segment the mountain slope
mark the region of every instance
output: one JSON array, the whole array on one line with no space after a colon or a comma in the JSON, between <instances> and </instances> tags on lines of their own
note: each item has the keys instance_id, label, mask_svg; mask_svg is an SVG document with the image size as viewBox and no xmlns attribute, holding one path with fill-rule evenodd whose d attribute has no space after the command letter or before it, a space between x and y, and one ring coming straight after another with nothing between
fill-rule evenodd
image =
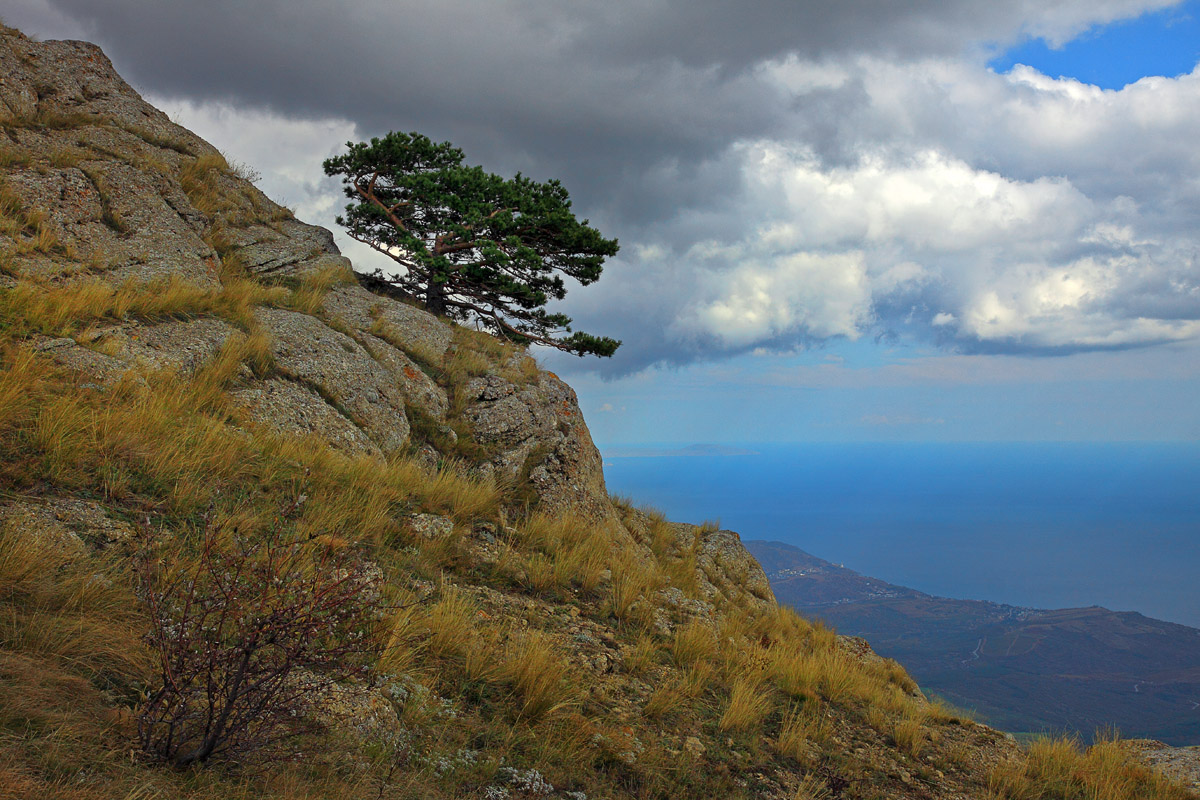
<instances>
[{"instance_id":1,"label":"mountain slope","mask_svg":"<svg viewBox=\"0 0 1200 800\"><path fill-rule=\"evenodd\" d=\"M992 724L1013 731L1075 731L1089 738L1096 730L1116 726L1125 735L1154 738L1178 745L1200 745L1200 630L1127 612L1115 612L1099 607L1053 610L1014 607L990 602L940 598L863 576L781 543L752 541L745 544L763 565L780 602L831 623L840 631L866 638L880 653L903 662L922 686L963 707L975 709Z\"/></svg>"},{"instance_id":2,"label":"mountain slope","mask_svg":"<svg viewBox=\"0 0 1200 800\"><path fill-rule=\"evenodd\" d=\"M1027 797L1063 769L1074 775L1070 798L1117 775L1131 788L1119 797L1188 797L1107 744L1084 755L1065 745L1024 754L1007 737L926 703L902 668L777 606L763 572L732 532L674 522L607 497L600 461L571 389L515 346L441 320L357 276L324 230L304 224L261 194L213 149L140 99L94 45L35 41L0 30L0 735L0 797L98 798L819 797L899 798ZM285 603L306 585L339 586L354 579L358 627L318 626L317 643L354 653L331 682L299 669L288 686L319 686L273 714L295 738L180 770L155 760L153 702L165 692L210 699L246 674L232 669L190 691L165 653L196 627L188 608L228 614L275 645L261 619L287 620ZM281 542L296 570L274 574L245 554L264 542ZM190 645L230 649L212 630ZM228 576L253 576L218 594ZM171 575L214 577L174 584Z\"/></svg>"}]
</instances>

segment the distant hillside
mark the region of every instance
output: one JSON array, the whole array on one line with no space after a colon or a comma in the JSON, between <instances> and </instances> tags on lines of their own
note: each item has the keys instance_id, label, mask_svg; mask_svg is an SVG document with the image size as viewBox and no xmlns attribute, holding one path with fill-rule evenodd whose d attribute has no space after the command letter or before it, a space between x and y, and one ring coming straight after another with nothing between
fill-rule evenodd
<instances>
[{"instance_id":1,"label":"distant hillside","mask_svg":"<svg viewBox=\"0 0 1200 800\"><path fill-rule=\"evenodd\" d=\"M990 724L1012 731L1073 730L1089 737L1099 727L1115 726L1126 736L1150 737L1178 745L1200 745L1200 630L1127 612L1116 612L1100 607L1053 610L1016 607L988 602L935 597L860 574L779 542L749 541L744 544L762 564L780 602L827 621L842 633L865 637L877 652L903 662L922 687L980 715Z\"/></svg>"}]
</instances>

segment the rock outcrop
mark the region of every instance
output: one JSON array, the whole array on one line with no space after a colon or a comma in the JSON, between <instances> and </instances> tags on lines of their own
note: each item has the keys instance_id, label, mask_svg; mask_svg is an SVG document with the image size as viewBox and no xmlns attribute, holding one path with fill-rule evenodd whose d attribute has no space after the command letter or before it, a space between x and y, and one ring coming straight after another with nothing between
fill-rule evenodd
<instances>
[{"instance_id":1,"label":"rock outcrop","mask_svg":"<svg viewBox=\"0 0 1200 800\"><path fill-rule=\"evenodd\" d=\"M268 337L272 368L269 376L246 375L230 392L260 423L284 432L316 434L344 451L376 455L397 453L411 444L410 413L446 436L425 437L433 459L458 455L453 446L460 431L476 441L481 470L507 483L521 482L552 509L576 508L593 519L612 518L598 454L583 421L573 390L555 376L530 369L515 383L499 368L459 386L440 385L435 378L459 347L452 325L400 300L343 280L351 264L339 254L329 231L298 221L233 170L210 144L172 122L123 82L99 48L83 42L37 43L9 34L0 46L0 122L7 135L3 191L13 199L13 224L0 239L5 279L65 286L102 284L113 288L171 282L220 293L222 270L242 270L260 282L283 284L321 275L340 275L315 308L260 308L241 328ZM209 362L240 327L226 318L209 316L198 319L130 319L70 337L42 336L36 347L93 384L110 385L132 371L171 369L187 375ZM449 391L459 397L457 410L450 407Z\"/></svg>"}]
</instances>

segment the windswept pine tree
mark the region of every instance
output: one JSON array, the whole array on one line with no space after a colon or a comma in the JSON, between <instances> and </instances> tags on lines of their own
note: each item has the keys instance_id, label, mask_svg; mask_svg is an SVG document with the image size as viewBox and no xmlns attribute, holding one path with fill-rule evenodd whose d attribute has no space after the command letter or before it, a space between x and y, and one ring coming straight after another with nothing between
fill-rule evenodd
<instances>
[{"instance_id":1,"label":"windswept pine tree","mask_svg":"<svg viewBox=\"0 0 1200 800\"><path fill-rule=\"evenodd\" d=\"M431 313L460 320L475 319L492 332L519 343L535 342L579 355L611 356L621 342L572 330L570 317L544 309L549 299L562 299L566 293L565 275L586 286L600 277L604 260L618 252L617 240L605 238L585 220L579 221L572 211L568 192L557 179L541 183L519 174L510 180L463 163L463 152L448 142L436 143L420 133L393 132L365 143L348 143L348 153L324 161L326 174L342 177L345 195L353 201L338 220L353 238L396 261L403 271L389 282L422 302Z\"/></svg>"}]
</instances>

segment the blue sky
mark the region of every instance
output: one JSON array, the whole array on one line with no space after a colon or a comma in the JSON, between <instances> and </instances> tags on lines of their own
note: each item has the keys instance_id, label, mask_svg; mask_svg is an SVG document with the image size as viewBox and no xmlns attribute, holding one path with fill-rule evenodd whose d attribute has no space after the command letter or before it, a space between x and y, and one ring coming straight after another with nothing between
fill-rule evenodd
<instances>
[{"instance_id":1,"label":"blue sky","mask_svg":"<svg viewBox=\"0 0 1200 800\"><path fill-rule=\"evenodd\" d=\"M1107 89L1119 89L1146 76L1172 77L1191 72L1200 59L1200 2L1187 2L1173 7L1090 29L1057 48L1041 38L1029 38L1017 45L1007 48L988 63L998 72L1006 72L1017 64L1029 65L1050 76L1066 76Z\"/></svg>"},{"instance_id":2,"label":"blue sky","mask_svg":"<svg viewBox=\"0 0 1200 800\"><path fill-rule=\"evenodd\" d=\"M319 165L347 142L394 130L417 130L463 147L469 161L499 173L562 178L580 214L623 245L598 283L571 291L561 307L586 331L619 337L625 344L611 362L543 354L544 363L575 385L595 438L602 444L776 441L1200 440L1200 71L1200 3L1163 0L945 0L910 3L774 1L497 0L483 8L469 0L364 0L363 12L350 16L319 0L262 0L253 19L236 2L147 4L138 0L9 0L4 20L35 35L95 40L136 88L178 120L263 175L259 186L309 221L329 226L360 270L394 266L336 230L341 194Z\"/></svg>"}]
</instances>

